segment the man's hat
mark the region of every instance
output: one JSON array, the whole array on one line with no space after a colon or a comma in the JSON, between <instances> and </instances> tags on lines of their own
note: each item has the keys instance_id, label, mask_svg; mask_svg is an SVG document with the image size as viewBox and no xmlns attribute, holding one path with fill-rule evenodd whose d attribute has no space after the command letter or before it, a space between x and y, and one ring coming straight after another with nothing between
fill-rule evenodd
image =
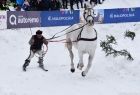
<instances>
[{"instance_id":1,"label":"man's hat","mask_svg":"<svg viewBox=\"0 0 140 95\"><path fill-rule=\"evenodd\" d=\"M37 30L36 33L37 34L42 34L42 31L41 30Z\"/></svg>"}]
</instances>

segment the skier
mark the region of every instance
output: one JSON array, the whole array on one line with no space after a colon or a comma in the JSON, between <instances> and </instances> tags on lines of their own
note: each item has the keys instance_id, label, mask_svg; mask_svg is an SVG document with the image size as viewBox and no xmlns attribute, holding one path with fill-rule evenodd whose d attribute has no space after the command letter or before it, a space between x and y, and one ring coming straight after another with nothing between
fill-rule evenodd
<instances>
[{"instance_id":1,"label":"skier","mask_svg":"<svg viewBox=\"0 0 140 95\"><path fill-rule=\"evenodd\" d=\"M48 46L48 42L44 36L42 35L42 31L41 30L37 30L36 33L36 35L33 35L30 40L29 42L30 48L30 53L28 58L26 59L24 64L23 65L23 71L26 71L26 67L29 65L30 61L34 56L36 53L39 55L39 60L38 61L40 69L41 68L46 71L48 71L44 69L43 60L44 53L43 52L42 48L43 42L46 46L47 47Z\"/></svg>"}]
</instances>

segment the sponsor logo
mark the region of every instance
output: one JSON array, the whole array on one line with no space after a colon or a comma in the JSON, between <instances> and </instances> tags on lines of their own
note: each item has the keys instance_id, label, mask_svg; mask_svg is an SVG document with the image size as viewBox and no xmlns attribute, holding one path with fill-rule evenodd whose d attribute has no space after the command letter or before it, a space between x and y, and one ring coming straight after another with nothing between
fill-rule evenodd
<instances>
[{"instance_id":1,"label":"sponsor logo","mask_svg":"<svg viewBox=\"0 0 140 95\"><path fill-rule=\"evenodd\" d=\"M34 18L27 18L23 16L19 16L18 19L18 23L39 23L39 18L38 17Z\"/></svg>"},{"instance_id":2,"label":"sponsor logo","mask_svg":"<svg viewBox=\"0 0 140 95\"><path fill-rule=\"evenodd\" d=\"M23 24L32 23L39 23L40 21L38 17L37 17L32 18L34 17L30 18L31 17L28 18L21 15L16 17L15 15L11 15L9 18L9 21L11 25Z\"/></svg>"},{"instance_id":3,"label":"sponsor logo","mask_svg":"<svg viewBox=\"0 0 140 95\"><path fill-rule=\"evenodd\" d=\"M110 14L110 18L125 18L134 17L136 15L133 13L131 14Z\"/></svg>"},{"instance_id":4,"label":"sponsor logo","mask_svg":"<svg viewBox=\"0 0 140 95\"><path fill-rule=\"evenodd\" d=\"M56 17L48 16L48 20L50 21L53 20L57 21L64 20L73 20L75 18L73 17Z\"/></svg>"}]
</instances>

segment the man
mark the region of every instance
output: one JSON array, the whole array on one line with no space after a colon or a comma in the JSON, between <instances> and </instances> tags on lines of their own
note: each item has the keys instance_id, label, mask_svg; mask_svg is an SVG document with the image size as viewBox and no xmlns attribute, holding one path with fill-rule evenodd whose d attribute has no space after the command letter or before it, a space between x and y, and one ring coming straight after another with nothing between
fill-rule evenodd
<instances>
[{"instance_id":1,"label":"man","mask_svg":"<svg viewBox=\"0 0 140 95\"><path fill-rule=\"evenodd\" d=\"M30 11L30 7L29 0L24 0L24 4L23 2L22 8L26 11Z\"/></svg>"},{"instance_id":2,"label":"man","mask_svg":"<svg viewBox=\"0 0 140 95\"><path fill-rule=\"evenodd\" d=\"M76 6L77 4L77 9L79 9L79 1L81 5L81 8L83 8L83 0L75 0Z\"/></svg>"},{"instance_id":3,"label":"man","mask_svg":"<svg viewBox=\"0 0 140 95\"><path fill-rule=\"evenodd\" d=\"M59 0L51 0L50 3L50 10L60 10L61 6L61 4Z\"/></svg>"},{"instance_id":4,"label":"man","mask_svg":"<svg viewBox=\"0 0 140 95\"><path fill-rule=\"evenodd\" d=\"M74 10L73 6L74 4L74 0L70 0L69 3L70 1L70 9L73 10Z\"/></svg>"},{"instance_id":5,"label":"man","mask_svg":"<svg viewBox=\"0 0 140 95\"><path fill-rule=\"evenodd\" d=\"M7 5L7 0L0 0L0 10L9 10L10 11L9 7Z\"/></svg>"},{"instance_id":6,"label":"man","mask_svg":"<svg viewBox=\"0 0 140 95\"><path fill-rule=\"evenodd\" d=\"M97 1L99 0L90 0L90 4L93 6L97 5Z\"/></svg>"},{"instance_id":7,"label":"man","mask_svg":"<svg viewBox=\"0 0 140 95\"><path fill-rule=\"evenodd\" d=\"M22 6L24 2L24 0L16 0L16 4L20 7L22 7Z\"/></svg>"},{"instance_id":8,"label":"man","mask_svg":"<svg viewBox=\"0 0 140 95\"><path fill-rule=\"evenodd\" d=\"M39 60L38 61L40 69L41 68L46 71L48 71L44 69L43 61L43 57L44 55L42 48L43 44L45 44L47 48L48 42L44 36L43 38L42 31L41 30L37 30L36 33L36 35L33 35L30 40L29 42L30 46L30 53L29 57L25 60L25 62L23 66L23 70L26 71L26 67L29 65L30 61L34 56L36 53L39 55Z\"/></svg>"},{"instance_id":9,"label":"man","mask_svg":"<svg viewBox=\"0 0 140 95\"><path fill-rule=\"evenodd\" d=\"M62 5L63 9L68 9L68 0L62 0Z\"/></svg>"}]
</instances>

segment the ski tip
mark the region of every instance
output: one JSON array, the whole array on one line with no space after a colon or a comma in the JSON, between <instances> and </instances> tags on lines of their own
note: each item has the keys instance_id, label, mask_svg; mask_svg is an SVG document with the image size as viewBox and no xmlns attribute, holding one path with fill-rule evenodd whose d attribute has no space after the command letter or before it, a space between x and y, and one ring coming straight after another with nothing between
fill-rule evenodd
<instances>
[{"instance_id":1,"label":"ski tip","mask_svg":"<svg viewBox=\"0 0 140 95\"><path fill-rule=\"evenodd\" d=\"M26 72L26 69L23 68L23 71Z\"/></svg>"},{"instance_id":2,"label":"ski tip","mask_svg":"<svg viewBox=\"0 0 140 95\"><path fill-rule=\"evenodd\" d=\"M49 70L45 70L43 71L47 71Z\"/></svg>"}]
</instances>

